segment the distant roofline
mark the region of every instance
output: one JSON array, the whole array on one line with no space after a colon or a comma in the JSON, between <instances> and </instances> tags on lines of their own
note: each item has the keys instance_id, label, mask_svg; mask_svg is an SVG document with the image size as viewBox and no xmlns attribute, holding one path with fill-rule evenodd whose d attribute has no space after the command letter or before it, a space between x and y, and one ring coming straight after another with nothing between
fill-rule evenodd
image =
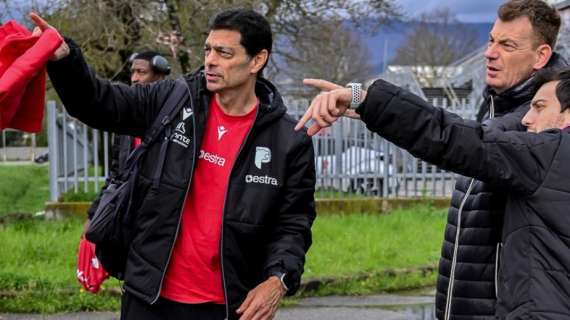
<instances>
[{"instance_id":1,"label":"distant roofline","mask_svg":"<svg viewBox=\"0 0 570 320\"><path fill-rule=\"evenodd\" d=\"M570 0L565 0L560 2L554 5L557 10L561 10L568 9L570 6Z\"/></svg>"}]
</instances>

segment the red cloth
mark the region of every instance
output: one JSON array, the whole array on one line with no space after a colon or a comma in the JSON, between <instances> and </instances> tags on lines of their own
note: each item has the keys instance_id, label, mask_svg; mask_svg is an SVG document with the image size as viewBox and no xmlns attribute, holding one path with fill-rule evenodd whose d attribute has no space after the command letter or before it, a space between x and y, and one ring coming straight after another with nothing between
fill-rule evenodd
<instances>
[{"instance_id":1,"label":"red cloth","mask_svg":"<svg viewBox=\"0 0 570 320\"><path fill-rule=\"evenodd\" d=\"M14 21L10 21L0 27L0 130L7 128L12 128L29 132L40 132L44 113L46 74L45 68L48 60L62 43L63 39L55 29L48 29L39 36L32 36L31 32Z\"/></svg>"},{"instance_id":2,"label":"red cloth","mask_svg":"<svg viewBox=\"0 0 570 320\"><path fill-rule=\"evenodd\" d=\"M194 174L191 187L183 209L181 227L168 269L165 277L161 295L167 299L182 303L210 303L223 304L225 300L223 291L220 258L220 244L222 212L231 169L247 133L252 126L255 118L255 110L243 116L229 116L224 114L213 97L198 162ZM177 126L178 132L182 134L182 130Z\"/></svg>"},{"instance_id":3,"label":"red cloth","mask_svg":"<svg viewBox=\"0 0 570 320\"><path fill-rule=\"evenodd\" d=\"M95 254L95 245L82 237L80 242L77 265L76 277L83 287L89 292L96 293L100 290L101 285L109 276L100 263Z\"/></svg>"}]
</instances>

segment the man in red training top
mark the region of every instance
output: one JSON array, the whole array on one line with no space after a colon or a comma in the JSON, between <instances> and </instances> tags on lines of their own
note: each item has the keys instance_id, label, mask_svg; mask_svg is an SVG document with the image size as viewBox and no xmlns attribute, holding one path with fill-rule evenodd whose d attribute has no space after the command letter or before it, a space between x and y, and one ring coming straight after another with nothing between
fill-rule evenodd
<instances>
[{"instance_id":1,"label":"man in red training top","mask_svg":"<svg viewBox=\"0 0 570 320\"><path fill-rule=\"evenodd\" d=\"M216 15L211 21L204 47L204 67L184 77L189 88L177 103L183 106L181 114L171 122L172 134L163 138L169 139L164 166L158 187L151 184L162 144L151 145L142 162L133 196L136 218L135 234L131 242L124 273L124 293L121 314L122 319L272 319L283 295L292 294L298 289L307 251L311 243L311 226L315 217L314 200L315 173L313 144L310 138L301 132L294 132L295 121L288 116L279 91L261 75L272 49L272 33L268 21L256 12L249 10L229 10ZM93 127L143 137L167 99L178 87L173 80L160 81L151 85L125 86L97 78L84 61L79 48L70 40L57 50L47 69L56 90L70 114ZM32 19L43 31L52 28L44 21L32 13Z\"/></svg>"}]
</instances>

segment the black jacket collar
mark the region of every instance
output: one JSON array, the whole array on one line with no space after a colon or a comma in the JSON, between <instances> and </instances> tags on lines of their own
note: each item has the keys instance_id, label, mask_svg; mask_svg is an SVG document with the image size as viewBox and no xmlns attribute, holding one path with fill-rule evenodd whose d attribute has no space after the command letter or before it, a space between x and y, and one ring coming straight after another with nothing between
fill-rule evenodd
<instances>
[{"instance_id":1,"label":"black jacket collar","mask_svg":"<svg viewBox=\"0 0 570 320\"><path fill-rule=\"evenodd\" d=\"M255 126L264 126L282 117L287 111L282 98L275 86L268 80L263 78L258 78L255 90L256 94L260 101L259 111L256 119ZM201 97L200 101L209 101L212 94L207 88L204 72L204 68L201 67L185 77L189 85L193 92L197 92L199 97ZM205 103L205 105L197 104L207 112L209 103Z\"/></svg>"}]
</instances>

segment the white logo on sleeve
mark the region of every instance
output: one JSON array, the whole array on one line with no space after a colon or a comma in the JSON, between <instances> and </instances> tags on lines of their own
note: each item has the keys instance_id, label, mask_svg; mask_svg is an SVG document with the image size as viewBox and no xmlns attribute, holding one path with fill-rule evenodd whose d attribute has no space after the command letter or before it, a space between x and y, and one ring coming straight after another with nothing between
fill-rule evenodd
<instances>
[{"instance_id":1,"label":"white logo on sleeve","mask_svg":"<svg viewBox=\"0 0 570 320\"><path fill-rule=\"evenodd\" d=\"M177 124L174 134L171 137L171 141L172 141L185 148L189 146L190 142L190 138L186 135L185 123L182 121Z\"/></svg>"},{"instance_id":2,"label":"white logo on sleeve","mask_svg":"<svg viewBox=\"0 0 570 320\"><path fill-rule=\"evenodd\" d=\"M176 131L181 133L184 134L186 133L185 124L184 122L180 122L180 124L179 122L176 128Z\"/></svg>"},{"instance_id":3,"label":"white logo on sleeve","mask_svg":"<svg viewBox=\"0 0 570 320\"><path fill-rule=\"evenodd\" d=\"M269 148L265 147L256 147L255 162L255 166L259 169L261 169L263 163L269 163L271 160L271 151Z\"/></svg>"},{"instance_id":4,"label":"white logo on sleeve","mask_svg":"<svg viewBox=\"0 0 570 320\"><path fill-rule=\"evenodd\" d=\"M186 120L188 117L192 116L193 112L193 110L189 107L184 107L183 110L183 120Z\"/></svg>"},{"instance_id":5,"label":"white logo on sleeve","mask_svg":"<svg viewBox=\"0 0 570 320\"><path fill-rule=\"evenodd\" d=\"M217 131L218 129L218 141L220 141L224 135L224 134L228 132L228 128L227 130L224 126L218 126Z\"/></svg>"}]
</instances>

